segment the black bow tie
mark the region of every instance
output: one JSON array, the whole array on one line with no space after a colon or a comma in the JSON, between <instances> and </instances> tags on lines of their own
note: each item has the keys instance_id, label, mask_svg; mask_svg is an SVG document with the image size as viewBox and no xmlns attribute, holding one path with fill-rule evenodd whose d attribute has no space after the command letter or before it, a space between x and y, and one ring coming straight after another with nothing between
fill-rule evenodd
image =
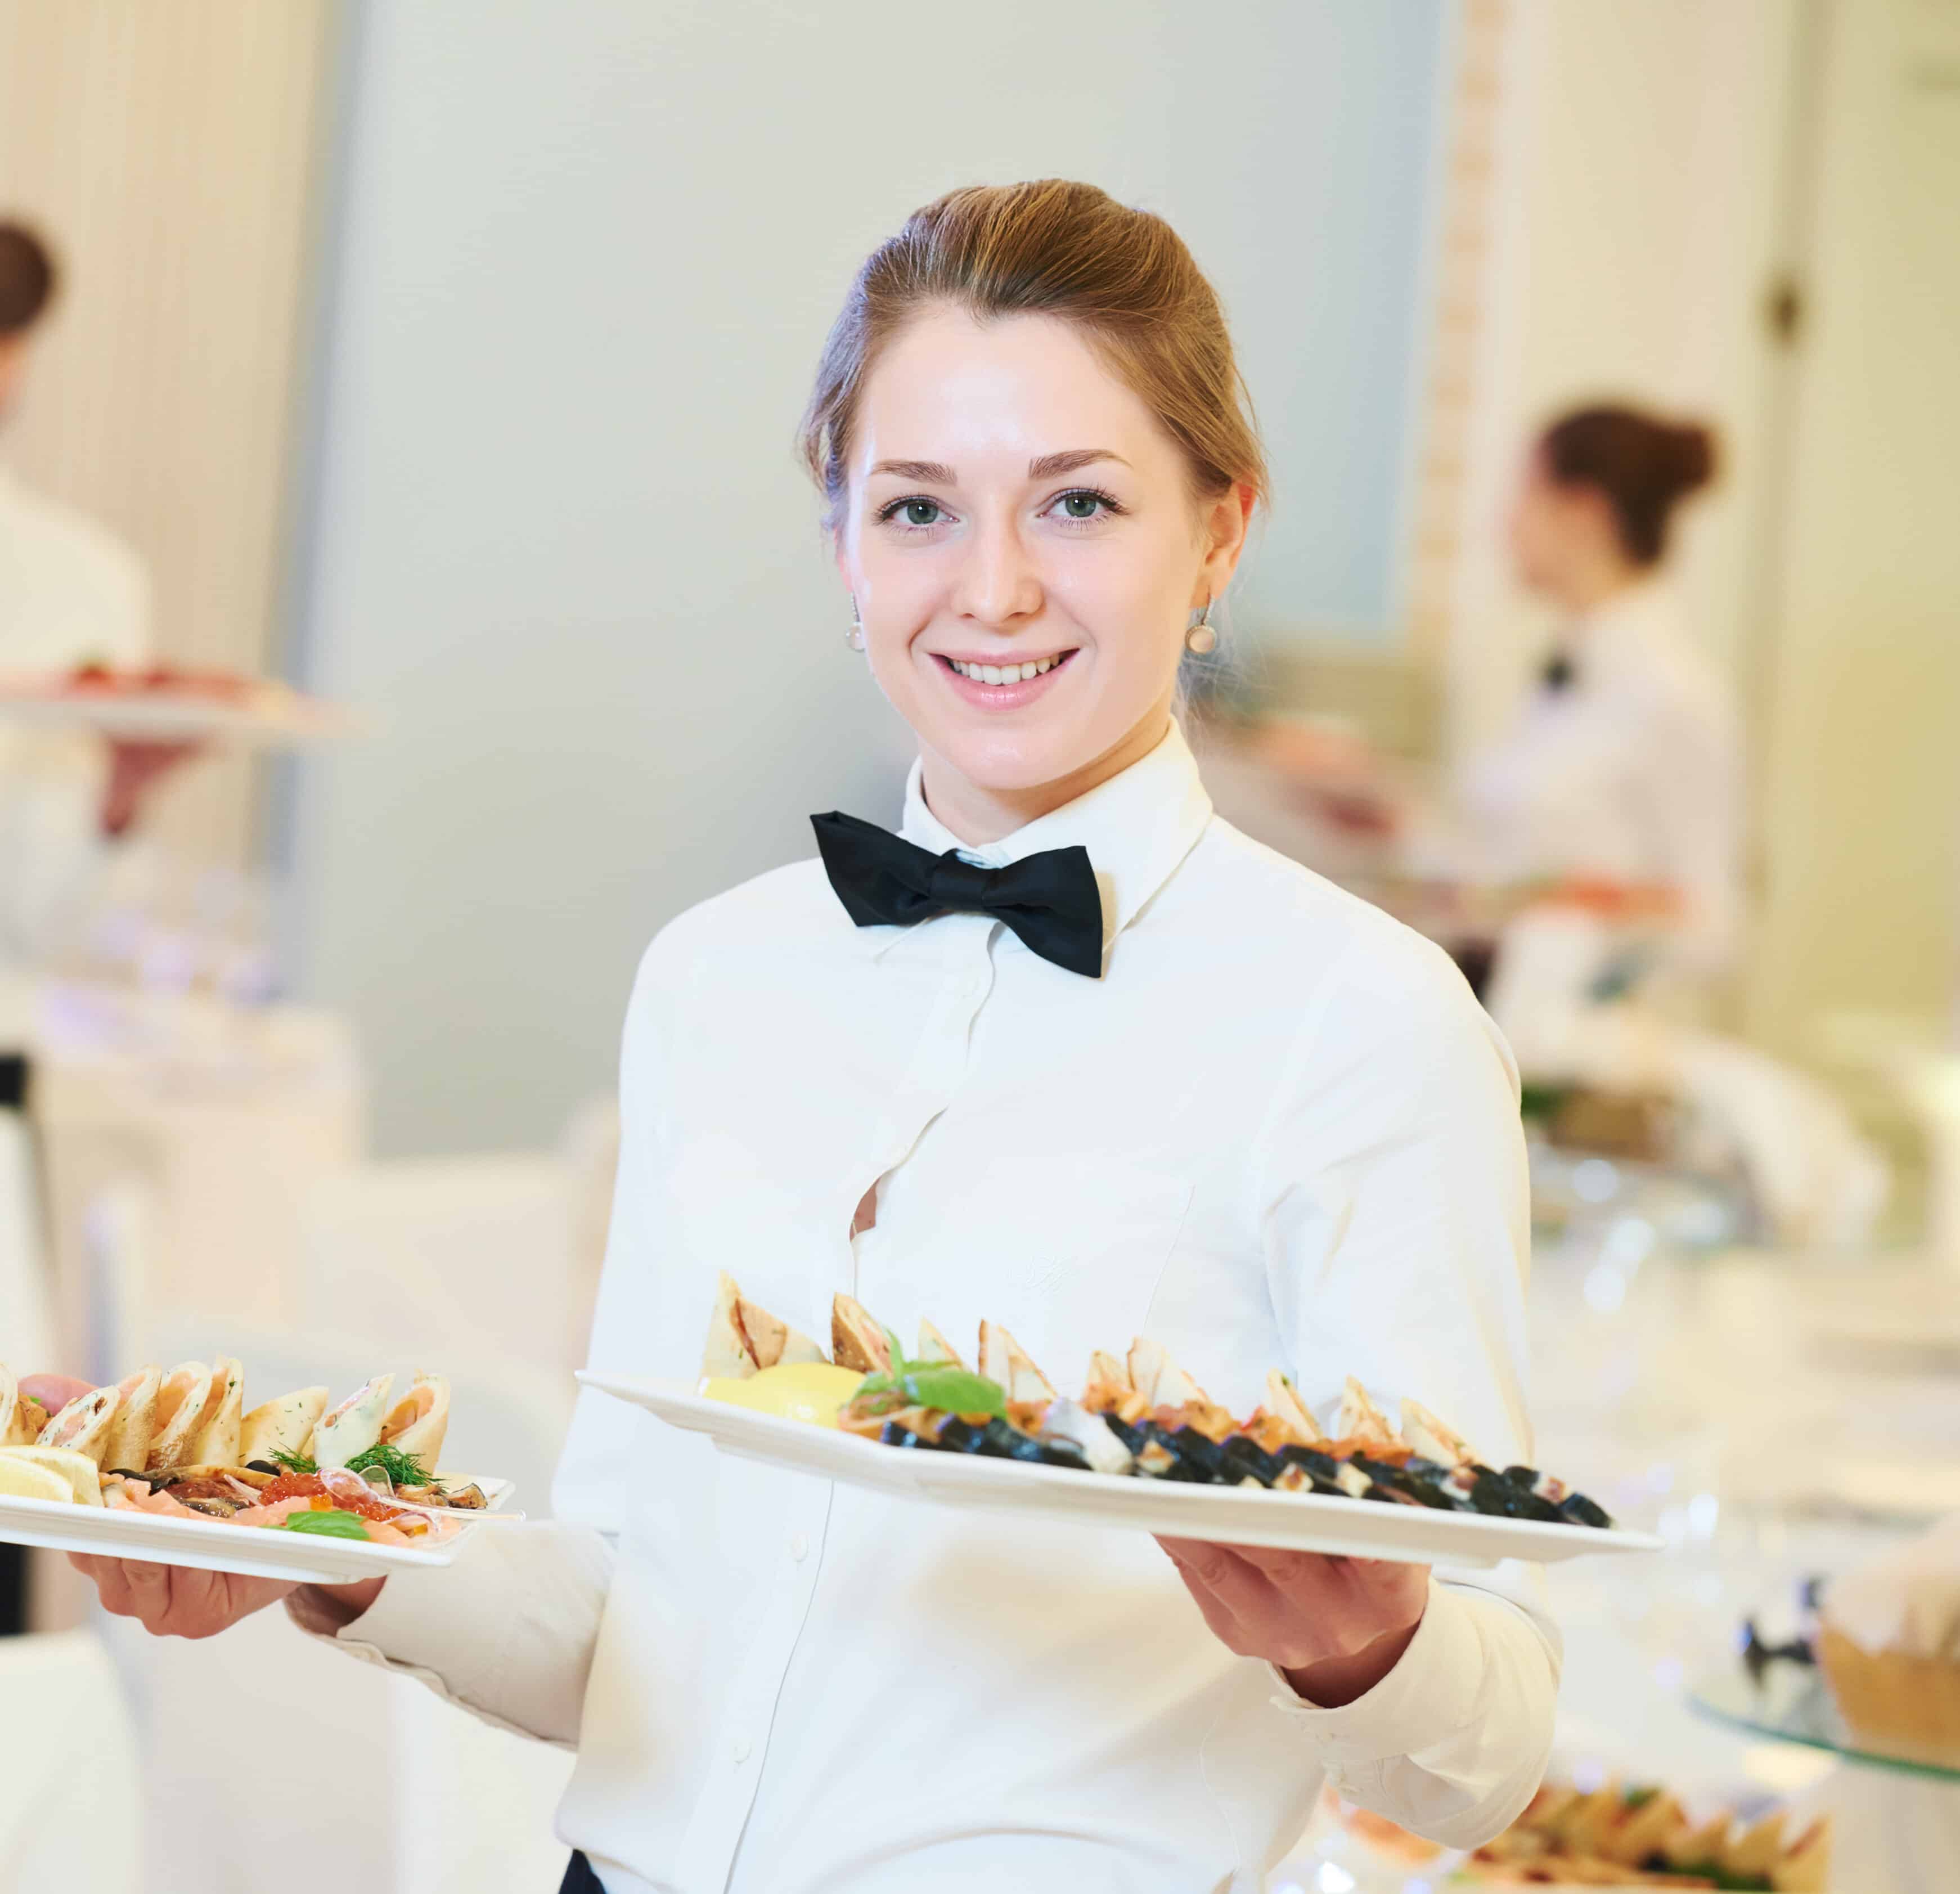
<instances>
[{"instance_id":1,"label":"black bow tie","mask_svg":"<svg viewBox=\"0 0 1960 1894\"><path fill-rule=\"evenodd\" d=\"M1577 681L1577 667L1573 657L1566 650L1554 650L1542 664L1539 675L1541 684L1548 692L1556 694L1567 690Z\"/></svg>"},{"instance_id":2,"label":"black bow tie","mask_svg":"<svg viewBox=\"0 0 1960 1894\"><path fill-rule=\"evenodd\" d=\"M870 823L835 811L810 817L833 891L856 925L910 925L950 911L982 913L1006 925L1035 953L1072 972L1095 979L1102 976L1102 918L1099 893L1087 851L1079 845L1039 852L998 869L975 865L952 850L937 856Z\"/></svg>"}]
</instances>

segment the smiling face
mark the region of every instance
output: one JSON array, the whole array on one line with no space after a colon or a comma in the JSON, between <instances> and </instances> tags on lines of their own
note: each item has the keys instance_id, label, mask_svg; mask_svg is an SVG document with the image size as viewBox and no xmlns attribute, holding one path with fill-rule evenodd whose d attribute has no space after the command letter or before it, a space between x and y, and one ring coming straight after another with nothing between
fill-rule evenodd
<instances>
[{"instance_id":1,"label":"smiling face","mask_svg":"<svg viewBox=\"0 0 1960 1894\"><path fill-rule=\"evenodd\" d=\"M1166 729L1188 615L1224 589L1242 545L1251 495L1238 487L1217 500L1195 498L1185 459L1141 398L1110 372L1077 328L1049 316L1018 316L982 324L953 307L936 307L910 321L879 355L861 396L836 555L865 630L867 657L877 683L919 738L928 800L941 821L970 841L990 839L1091 788L1153 749Z\"/></svg>"}]
</instances>

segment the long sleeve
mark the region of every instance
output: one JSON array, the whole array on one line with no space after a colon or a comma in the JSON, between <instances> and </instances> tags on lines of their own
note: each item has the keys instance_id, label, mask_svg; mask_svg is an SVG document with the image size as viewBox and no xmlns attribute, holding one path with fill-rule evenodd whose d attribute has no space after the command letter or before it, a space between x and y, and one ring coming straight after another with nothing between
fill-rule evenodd
<instances>
[{"instance_id":1,"label":"long sleeve","mask_svg":"<svg viewBox=\"0 0 1960 1894\"><path fill-rule=\"evenodd\" d=\"M1302 1029L1254 1159L1270 1286L1304 1396L1328 1418L1349 1374L1389 1401L1417 1398L1498 1466L1530 1459L1522 1390L1528 1202L1515 1069L1500 1037L1440 952L1411 934L1386 928L1333 969ZM1348 1798L1432 1839L1467 1847L1500 1832L1529 1800L1549 1754L1560 1665L1558 1635L1543 1610L1537 1568L1507 1564L1490 1573L1437 1571L1423 1623L1395 1670L1355 1704L1328 1710L1301 1703L1274 1681L1309 1747Z\"/></svg>"},{"instance_id":2,"label":"long sleeve","mask_svg":"<svg viewBox=\"0 0 1960 1894\"><path fill-rule=\"evenodd\" d=\"M553 1519L546 1523L476 1526L448 1569L392 1576L370 1609L329 1641L353 1655L412 1675L488 1723L571 1747L578 1741L587 1679L613 1571L621 1511L642 1416L610 1396L583 1393L553 1485ZM644 960L628 1014L621 1073L621 1153L606 1259L595 1314L590 1358L593 1367L637 1370L633 1340L649 1332L648 1285L661 1212L649 1142L659 1135L661 1036L657 1016L669 1001L658 941ZM322 1635L301 1593L288 1610L301 1628Z\"/></svg>"}]
</instances>

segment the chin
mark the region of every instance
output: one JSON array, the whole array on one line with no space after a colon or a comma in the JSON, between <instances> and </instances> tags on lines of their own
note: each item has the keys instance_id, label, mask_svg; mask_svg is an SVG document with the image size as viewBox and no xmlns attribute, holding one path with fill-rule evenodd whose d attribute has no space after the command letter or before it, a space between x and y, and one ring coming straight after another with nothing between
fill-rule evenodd
<instances>
[{"instance_id":1,"label":"chin","mask_svg":"<svg viewBox=\"0 0 1960 1894\"><path fill-rule=\"evenodd\" d=\"M1013 792L1035 789L1060 779L1085 766L1109 746L1080 732L1041 731L961 732L945 732L932 746L962 777L978 788L994 792Z\"/></svg>"}]
</instances>

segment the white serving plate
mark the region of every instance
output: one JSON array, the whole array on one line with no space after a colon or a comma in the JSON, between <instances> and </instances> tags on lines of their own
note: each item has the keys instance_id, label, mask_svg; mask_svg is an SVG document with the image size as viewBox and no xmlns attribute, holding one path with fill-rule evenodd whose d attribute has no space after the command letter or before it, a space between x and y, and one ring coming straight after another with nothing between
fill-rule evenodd
<instances>
[{"instance_id":1,"label":"white serving plate","mask_svg":"<svg viewBox=\"0 0 1960 1894\"><path fill-rule=\"evenodd\" d=\"M474 1519L441 1546L427 1549L406 1549L202 1518L191 1519L0 1495L0 1542L308 1583L341 1584L406 1570L444 1567L452 1562L466 1533L485 1528ZM476 1479L492 1512L501 1509L514 1489L508 1481ZM444 1476L468 1484L462 1475Z\"/></svg>"},{"instance_id":2,"label":"white serving plate","mask_svg":"<svg viewBox=\"0 0 1960 1894\"><path fill-rule=\"evenodd\" d=\"M356 722L342 710L307 697L283 693L233 699L185 689L148 692L84 691L34 679L0 678L0 723L54 731L78 731L134 740L208 743L256 748L292 748L358 734Z\"/></svg>"},{"instance_id":3,"label":"white serving plate","mask_svg":"<svg viewBox=\"0 0 1960 1894\"><path fill-rule=\"evenodd\" d=\"M1124 1527L1192 1539L1464 1568L1487 1568L1505 1559L1554 1562L1587 1554L1659 1551L1665 1542L1643 1533L1451 1513L1382 1502L1099 1475L986 1457L891 1447L844 1431L787 1420L699 1396L689 1383L579 1372L581 1382L644 1409L673 1426L708 1436L718 1451L852 1485L963 1507L1003 1510L1093 1526Z\"/></svg>"}]
</instances>

